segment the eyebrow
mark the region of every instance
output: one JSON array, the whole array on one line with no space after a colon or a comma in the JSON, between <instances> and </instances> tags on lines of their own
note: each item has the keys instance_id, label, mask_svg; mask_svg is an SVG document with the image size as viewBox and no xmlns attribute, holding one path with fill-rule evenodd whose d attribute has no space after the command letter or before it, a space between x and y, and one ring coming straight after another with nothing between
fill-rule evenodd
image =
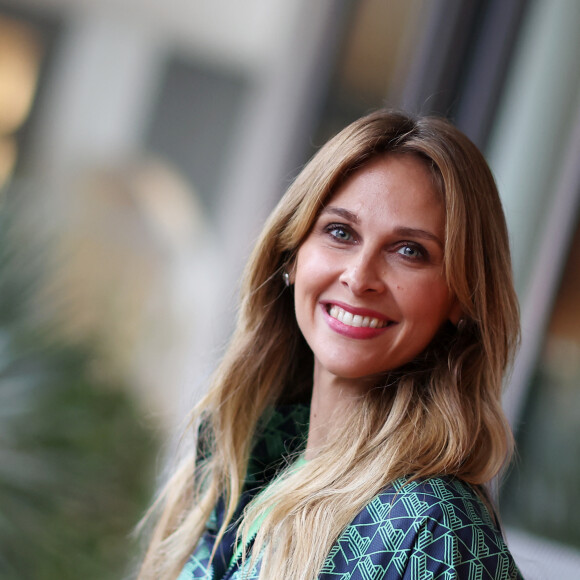
<instances>
[{"instance_id":1,"label":"eyebrow","mask_svg":"<svg viewBox=\"0 0 580 580\"><path fill-rule=\"evenodd\" d=\"M321 215L326 214L332 214L337 215L352 222L356 224L360 223L358 216L354 213L346 209L338 207L332 206L327 206L322 210Z\"/></svg>"},{"instance_id":2,"label":"eyebrow","mask_svg":"<svg viewBox=\"0 0 580 580\"><path fill-rule=\"evenodd\" d=\"M394 233L399 236L414 238L420 238L434 242L439 245L442 250L444 248L443 243L438 236L426 230L403 226L395 228ZM344 208L332 206L327 206L322 210L321 214L333 214L348 220L353 223L360 224L360 220L356 214Z\"/></svg>"},{"instance_id":3,"label":"eyebrow","mask_svg":"<svg viewBox=\"0 0 580 580\"><path fill-rule=\"evenodd\" d=\"M439 237L432 233L428 231L416 228L406 227L399 227L394 229L396 234L405 237L411 237L422 238L437 243L443 250L443 244Z\"/></svg>"}]
</instances>

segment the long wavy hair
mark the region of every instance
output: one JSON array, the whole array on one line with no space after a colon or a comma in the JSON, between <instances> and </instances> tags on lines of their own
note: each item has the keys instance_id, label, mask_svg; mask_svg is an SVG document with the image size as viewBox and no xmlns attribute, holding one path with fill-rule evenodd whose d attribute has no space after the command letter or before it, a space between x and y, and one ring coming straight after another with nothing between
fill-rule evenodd
<instances>
[{"instance_id":1,"label":"long wavy hair","mask_svg":"<svg viewBox=\"0 0 580 580\"><path fill-rule=\"evenodd\" d=\"M460 303L466 325L459 331L446 323L425 352L403 368L387 374L354 405L348 421L341 421L329 444L297 474L288 469L276 479L276 493L249 506L241 526L241 536L247 536L250 521L264 517L254 544L254 554L263 554L260 578L315 578L340 533L376 494L399 476L424 477L451 474L480 489L501 470L512 453L512 436L501 407L502 381L519 338L518 305L513 287L507 229L494 179L482 155L469 139L445 120L433 117L413 118L401 112L379 110L351 124L321 148L294 181L269 218L245 268L237 327L207 394L194 411L193 429L202 424L203 457L189 457L179 465L152 510L156 523L139 578L176 578L196 543L218 498L225 500L226 516L217 541L231 522L240 497L258 422L269 406L310 396L314 356L302 337L295 318L292 292L285 289L281 273L292 264L298 249L310 231L320 211L345 179L372 159L391 153L414 155L426 164L445 203L444 273L450 289Z\"/></svg>"}]
</instances>

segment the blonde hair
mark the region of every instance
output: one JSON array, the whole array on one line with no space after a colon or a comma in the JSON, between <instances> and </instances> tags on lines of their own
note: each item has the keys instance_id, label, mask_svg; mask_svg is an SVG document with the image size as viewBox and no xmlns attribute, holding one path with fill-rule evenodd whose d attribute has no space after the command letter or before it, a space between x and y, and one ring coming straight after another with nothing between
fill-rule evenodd
<instances>
[{"instance_id":1,"label":"blonde hair","mask_svg":"<svg viewBox=\"0 0 580 580\"><path fill-rule=\"evenodd\" d=\"M446 120L430 117L414 119L404 113L380 110L354 122L322 147L292 184L268 220L250 258L244 274L238 323L229 347L213 379L210 391L195 410L196 425L203 424L202 440L208 450L201 459L190 458L179 467L158 501L159 516L139 578L175 578L193 549L218 498L224 498L226 516L217 541L232 520L241 493L258 420L272 404L309 397L314 359L298 328L294 314L292 294L284 288L281 272L289 267L324 204L347 177L375 157L391 153L410 154L422 159L430 170L444 200L446 216L444 269L448 284L461 306L466 323L461 332L446 324L424 353L365 394L333 439L299 474L288 471L278 478L275 495L250 505L241 530L247 535L250 521L262 514L265 518L254 543L254 554L263 553L260 578L315 578L338 535L376 494L399 476L424 477L451 474L479 487L499 473L512 451L512 436L501 407L502 380L519 337L519 316L512 280L507 230L493 177L480 151Z\"/></svg>"}]
</instances>

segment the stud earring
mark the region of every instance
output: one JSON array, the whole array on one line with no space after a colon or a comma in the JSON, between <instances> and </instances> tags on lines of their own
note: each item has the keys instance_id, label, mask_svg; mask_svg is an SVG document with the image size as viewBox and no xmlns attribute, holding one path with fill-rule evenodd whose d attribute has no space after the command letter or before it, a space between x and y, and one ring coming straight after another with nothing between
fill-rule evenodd
<instances>
[{"instance_id":1,"label":"stud earring","mask_svg":"<svg viewBox=\"0 0 580 580\"><path fill-rule=\"evenodd\" d=\"M465 329L466 323L466 319L462 317L459 320L456 327L457 331L457 332L461 332Z\"/></svg>"},{"instance_id":2,"label":"stud earring","mask_svg":"<svg viewBox=\"0 0 580 580\"><path fill-rule=\"evenodd\" d=\"M288 272L286 271L284 271L282 275L283 280L286 287L289 287L290 285L290 277Z\"/></svg>"}]
</instances>

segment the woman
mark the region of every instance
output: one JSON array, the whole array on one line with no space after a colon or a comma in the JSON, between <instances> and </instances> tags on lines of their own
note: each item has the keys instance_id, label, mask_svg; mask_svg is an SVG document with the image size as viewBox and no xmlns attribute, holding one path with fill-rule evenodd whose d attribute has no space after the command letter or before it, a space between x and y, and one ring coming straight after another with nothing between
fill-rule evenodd
<instances>
[{"instance_id":1,"label":"woman","mask_svg":"<svg viewBox=\"0 0 580 580\"><path fill-rule=\"evenodd\" d=\"M493 178L478 148L446 121L434 118L415 119L398 112L378 111L353 123L325 145L306 166L272 213L249 261L244 277L240 314L235 334L206 396L194 413L199 434L196 459L188 458L171 479L158 503L160 514L141 572L141 578L284 579L521 578L501 537L485 486L503 468L512 449L511 435L500 405L502 377L518 339L518 308L512 284L506 224Z\"/></svg>"}]
</instances>

